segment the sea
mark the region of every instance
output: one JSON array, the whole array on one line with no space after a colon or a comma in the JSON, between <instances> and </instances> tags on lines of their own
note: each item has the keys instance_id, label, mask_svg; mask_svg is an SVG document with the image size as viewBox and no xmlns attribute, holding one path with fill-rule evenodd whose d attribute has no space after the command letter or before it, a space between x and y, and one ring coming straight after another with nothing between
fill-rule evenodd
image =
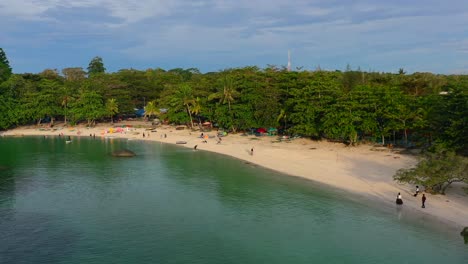
<instances>
[{"instance_id":1,"label":"sea","mask_svg":"<svg viewBox=\"0 0 468 264\"><path fill-rule=\"evenodd\" d=\"M63 137L6 137L0 137L0 263L64 264L101 263L224 263L357 263L361 264L372 263L438 263L457 264L468 263L468 247L457 229L404 207L399 207L319 184L312 181L285 175L227 156L168 144L135 140L76 137L68 145ZM136 157L126 158L112 157L111 152L126 148L136 153Z\"/></svg>"}]
</instances>

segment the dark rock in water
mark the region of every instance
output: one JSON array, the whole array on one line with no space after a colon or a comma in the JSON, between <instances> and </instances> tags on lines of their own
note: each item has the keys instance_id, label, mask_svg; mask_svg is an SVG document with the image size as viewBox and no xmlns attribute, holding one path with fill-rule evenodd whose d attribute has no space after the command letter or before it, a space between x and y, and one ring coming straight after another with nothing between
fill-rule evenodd
<instances>
[{"instance_id":1,"label":"dark rock in water","mask_svg":"<svg viewBox=\"0 0 468 264\"><path fill-rule=\"evenodd\" d=\"M468 227L465 227L460 234L464 237L464 240L465 244L468 244Z\"/></svg>"},{"instance_id":2,"label":"dark rock in water","mask_svg":"<svg viewBox=\"0 0 468 264\"><path fill-rule=\"evenodd\" d=\"M0 166L0 171L5 170L9 169L8 168L8 167L1 165Z\"/></svg>"},{"instance_id":3,"label":"dark rock in water","mask_svg":"<svg viewBox=\"0 0 468 264\"><path fill-rule=\"evenodd\" d=\"M132 157L136 155L134 152L126 149L120 149L122 150L117 150L113 152L112 151L112 156L117 157Z\"/></svg>"}]
</instances>

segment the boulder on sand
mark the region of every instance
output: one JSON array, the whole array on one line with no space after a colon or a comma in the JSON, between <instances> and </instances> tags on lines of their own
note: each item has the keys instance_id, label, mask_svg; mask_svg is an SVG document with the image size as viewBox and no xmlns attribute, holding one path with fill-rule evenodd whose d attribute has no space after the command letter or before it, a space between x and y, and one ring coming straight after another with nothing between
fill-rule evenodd
<instances>
[{"instance_id":1,"label":"boulder on sand","mask_svg":"<svg viewBox=\"0 0 468 264\"><path fill-rule=\"evenodd\" d=\"M136 155L134 152L127 149L120 149L122 150L117 150L113 152L112 151L112 156L117 157L132 157Z\"/></svg>"}]
</instances>

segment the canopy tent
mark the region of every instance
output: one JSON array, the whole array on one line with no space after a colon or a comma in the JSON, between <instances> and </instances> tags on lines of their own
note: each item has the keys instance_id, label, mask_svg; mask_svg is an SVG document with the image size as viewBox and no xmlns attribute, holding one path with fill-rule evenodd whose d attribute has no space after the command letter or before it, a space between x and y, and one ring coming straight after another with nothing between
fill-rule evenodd
<instances>
[{"instance_id":1,"label":"canopy tent","mask_svg":"<svg viewBox=\"0 0 468 264\"><path fill-rule=\"evenodd\" d=\"M138 117L143 117L145 113L145 110L143 109L139 109L135 111L135 115Z\"/></svg>"},{"instance_id":2,"label":"canopy tent","mask_svg":"<svg viewBox=\"0 0 468 264\"><path fill-rule=\"evenodd\" d=\"M277 131L279 131L275 128L271 127L268 129L268 133L270 136L277 135Z\"/></svg>"}]
</instances>

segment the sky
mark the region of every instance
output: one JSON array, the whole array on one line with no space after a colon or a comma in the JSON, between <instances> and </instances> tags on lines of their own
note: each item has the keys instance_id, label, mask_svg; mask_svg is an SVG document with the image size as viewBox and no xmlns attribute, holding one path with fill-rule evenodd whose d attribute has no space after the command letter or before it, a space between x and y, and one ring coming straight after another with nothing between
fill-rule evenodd
<instances>
[{"instance_id":1,"label":"sky","mask_svg":"<svg viewBox=\"0 0 468 264\"><path fill-rule=\"evenodd\" d=\"M307 69L345 70L348 64L353 69L359 68L364 71L395 72L402 68L407 72L429 72L447 74L468 73L468 1L464 0L309 0L172 0L0 0L0 46L5 52L15 73L40 72L48 68L60 70L69 67L87 67L93 57L100 56L109 72L132 68L142 70L150 68L197 68L202 72L218 71L223 69L249 66L264 68L269 65L286 66L288 62L288 49L291 53L292 69Z\"/></svg>"}]
</instances>

